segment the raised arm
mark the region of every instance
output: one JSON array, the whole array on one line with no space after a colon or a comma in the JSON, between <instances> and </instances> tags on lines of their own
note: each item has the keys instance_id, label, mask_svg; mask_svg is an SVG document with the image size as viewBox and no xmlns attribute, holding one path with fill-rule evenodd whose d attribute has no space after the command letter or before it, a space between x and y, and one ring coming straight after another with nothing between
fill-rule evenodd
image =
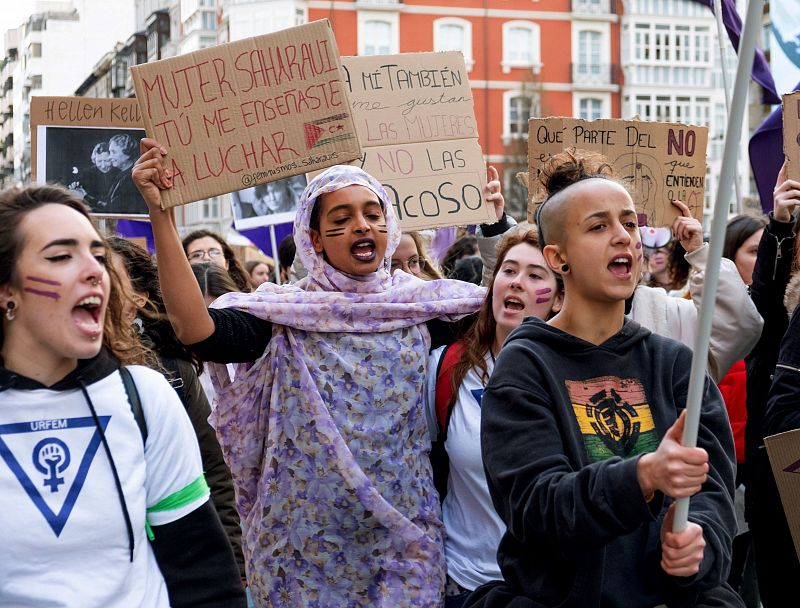
<instances>
[{"instance_id":1,"label":"raised arm","mask_svg":"<svg viewBox=\"0 0 800 608\"><path fill-rule=\"evenodd\" d=\"M171 171L163 166L163 158L167 150L153 139L143 138L140 145L141 155L132 169L132 179L148 206L158 257L158 273L164 301L171 322L180 341L187 345L200 342L214 333L215 325L208 312L199 286L184 252L175 222L174 212L170 209L161 209L161 190L172 187Z\"/></svg>"},{"instance_id":2,"label":"raised arm","mask_svg":"<svg viewBox=\"0 0 800 608\"><path fill-rule=\"evenodd\" d=\"M476 233L480 255L483 263L482 285L488 285L493 274L497 259L496 250L498 244L502 237L518 223L505 213L505 203L498 174L495 168L491 164L488 168L488 176L489 180L486 187L486 202L494 205L497 219L495 224L483 224L478 227Z\"/></svg>"}]
</instances>

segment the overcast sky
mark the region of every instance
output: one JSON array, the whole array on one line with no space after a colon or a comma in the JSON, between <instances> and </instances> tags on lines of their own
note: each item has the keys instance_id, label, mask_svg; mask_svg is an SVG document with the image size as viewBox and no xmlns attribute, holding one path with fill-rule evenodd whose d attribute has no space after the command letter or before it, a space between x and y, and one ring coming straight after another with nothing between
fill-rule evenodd
<instances>
[{"instance_id":1,"label":"overcast sky","mask_svg":"<svg viewBox=\"0 0 800 608\"><path fill-rule=\"evenodd\" d=\"M0 0L0 35L4 35L7 30L19 26L32 11L33 0Z\"/></svg>"}]
</instances>

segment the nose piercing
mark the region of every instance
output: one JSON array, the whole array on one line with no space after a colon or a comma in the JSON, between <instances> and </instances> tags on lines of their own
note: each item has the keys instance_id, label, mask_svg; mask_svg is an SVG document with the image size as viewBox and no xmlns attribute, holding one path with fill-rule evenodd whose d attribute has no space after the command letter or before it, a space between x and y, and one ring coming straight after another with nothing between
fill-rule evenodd
<instances>
[{"instance_id":1,"label":"nose piercing","mask_svg":"<svg viewBox=\"0 0 800 608\"><path fill-rule=\"evenodd\" d=\"M92 286L94 287L98 286L99 282L99 279L95 277L92 277L90 280Z\"/></svg>"}]
</instances>

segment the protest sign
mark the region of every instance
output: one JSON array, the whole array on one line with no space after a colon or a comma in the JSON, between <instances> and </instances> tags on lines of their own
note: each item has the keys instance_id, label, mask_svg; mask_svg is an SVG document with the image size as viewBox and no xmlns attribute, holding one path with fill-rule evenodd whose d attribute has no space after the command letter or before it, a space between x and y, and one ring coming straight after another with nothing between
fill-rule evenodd
<instances>
[{"instance_id":1,"label":"protest sign","mask_svg":"<svg viewBox=\"0 0 800 608\"><path fill-rule=\"evenodd\" d=\"M364 153L358 164L383 184L392 201L403 230L495 222L494 209L483 201L486 172L482 152L478 144L477 124L474 115L473 100L463 55L457 52L415 53L383 56L343 57L342 64L356 126Z\"/></svg>"},{"instance_id":2,"label":"protest sign","mask_svg":"<svg viewBox=\"0 0 800 608\"><path fill-rule=\"evenodd\" d=\"M131 179L131 170L139 154L139 142L145 134L139 107L135 99L106 99L75 97L31 97L31 157L32 181L40 183L58 183L67 187L84 200L93 214L109 217L147 216L147 207Z\"/></svg>"},{"instance_id":3,"label":"protest sign","mask_svg":"<svg viewBox=\"0 0 800 608\"><path fill-rule=\"evenodd\" d=\"M346 162L362 156L352 119L345 86L342 82L338 50L328 20L322 20L270 34L212 47L185 55L131 67L135 88L147 133L167 148L166 167L173 172L173 187L162 192L163 206L171 207Z\"/></svg>"},{"instance_id":4,"label":"protest sign","mask_svg":"<svg viewBox=\"0 0 800 608\"><path fill-rule=\"evenodd\" d=\"M231 193L231 203L234 220L234 226L237 231L265 226L293 222L301 196L307 184L306 175L302 174L263 184Z\"/></svg>"},{"instance_id":5,"label":"protest sign","mask_svg":"<svg viewBox=\"0 0 800 608\"><path fill-rule=\"evenodd\" d=\"M783 129L784 153L788 162L788 170L790 179L800 180L800 91L794 93L788 94L783 96Z\"/></svg>"},{"instance_id":6,"label":"protest sign","mask_svg":"<svg viewBox=\"0 0 800 608\"><path fill-rule=\"evenodd\" d=\"M689 208L696 219L702 221L706 173L707 127L679 124L616 119L586 120L559 117L530 119L528 144L529 162L529 218L532 222L536 207L545 199L544 189L539 179L541 169L552 156L567 150L579 149L602 153L612 166L617 177L628 186L640 217L640 222L650 226L670 226L679 213L670 202L675 199L683 201Z\"/></svg>"},{"instance_id":7,"label":"protest sign","mask_svg":"<svg viewBox=\"0 0 800 608\"><path fill-rule=\"evenodd\" d=\"M794 430L764 438L774 477L778 488L789 528L791 532L796 551L800 558L800 430Z\"/></svg>"}]
</instances>

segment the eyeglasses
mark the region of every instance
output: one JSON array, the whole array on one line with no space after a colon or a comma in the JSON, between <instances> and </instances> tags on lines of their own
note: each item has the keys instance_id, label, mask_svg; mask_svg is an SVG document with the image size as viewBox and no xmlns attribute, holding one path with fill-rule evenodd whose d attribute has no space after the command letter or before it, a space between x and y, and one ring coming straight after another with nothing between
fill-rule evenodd
<instances>
[{"instance_id":1,"label":"eyeglasses","mask_svg":"<svg viewBox=\"0 0 800 608\"><path fill-rule=\"evenodd\" d=\"M196 250L189 254L188 257L189 261L194 262L201 261L207 256L211 259L217 258L223 255L222 249L215 248L211 248L207 250Z\"/></svg>"},{"instance_id":2,"label":"eyeglasses","mask_svg":"<svg viewBox=\"0 0 800 608\"><path fill-rule=\"evenodd\" d=\"M424 263L424 261L418 257L414 256L405 261L393 259L391 265L392 272L399 269L414 274L420 270Z\"/></svg>"}]
</instances>

